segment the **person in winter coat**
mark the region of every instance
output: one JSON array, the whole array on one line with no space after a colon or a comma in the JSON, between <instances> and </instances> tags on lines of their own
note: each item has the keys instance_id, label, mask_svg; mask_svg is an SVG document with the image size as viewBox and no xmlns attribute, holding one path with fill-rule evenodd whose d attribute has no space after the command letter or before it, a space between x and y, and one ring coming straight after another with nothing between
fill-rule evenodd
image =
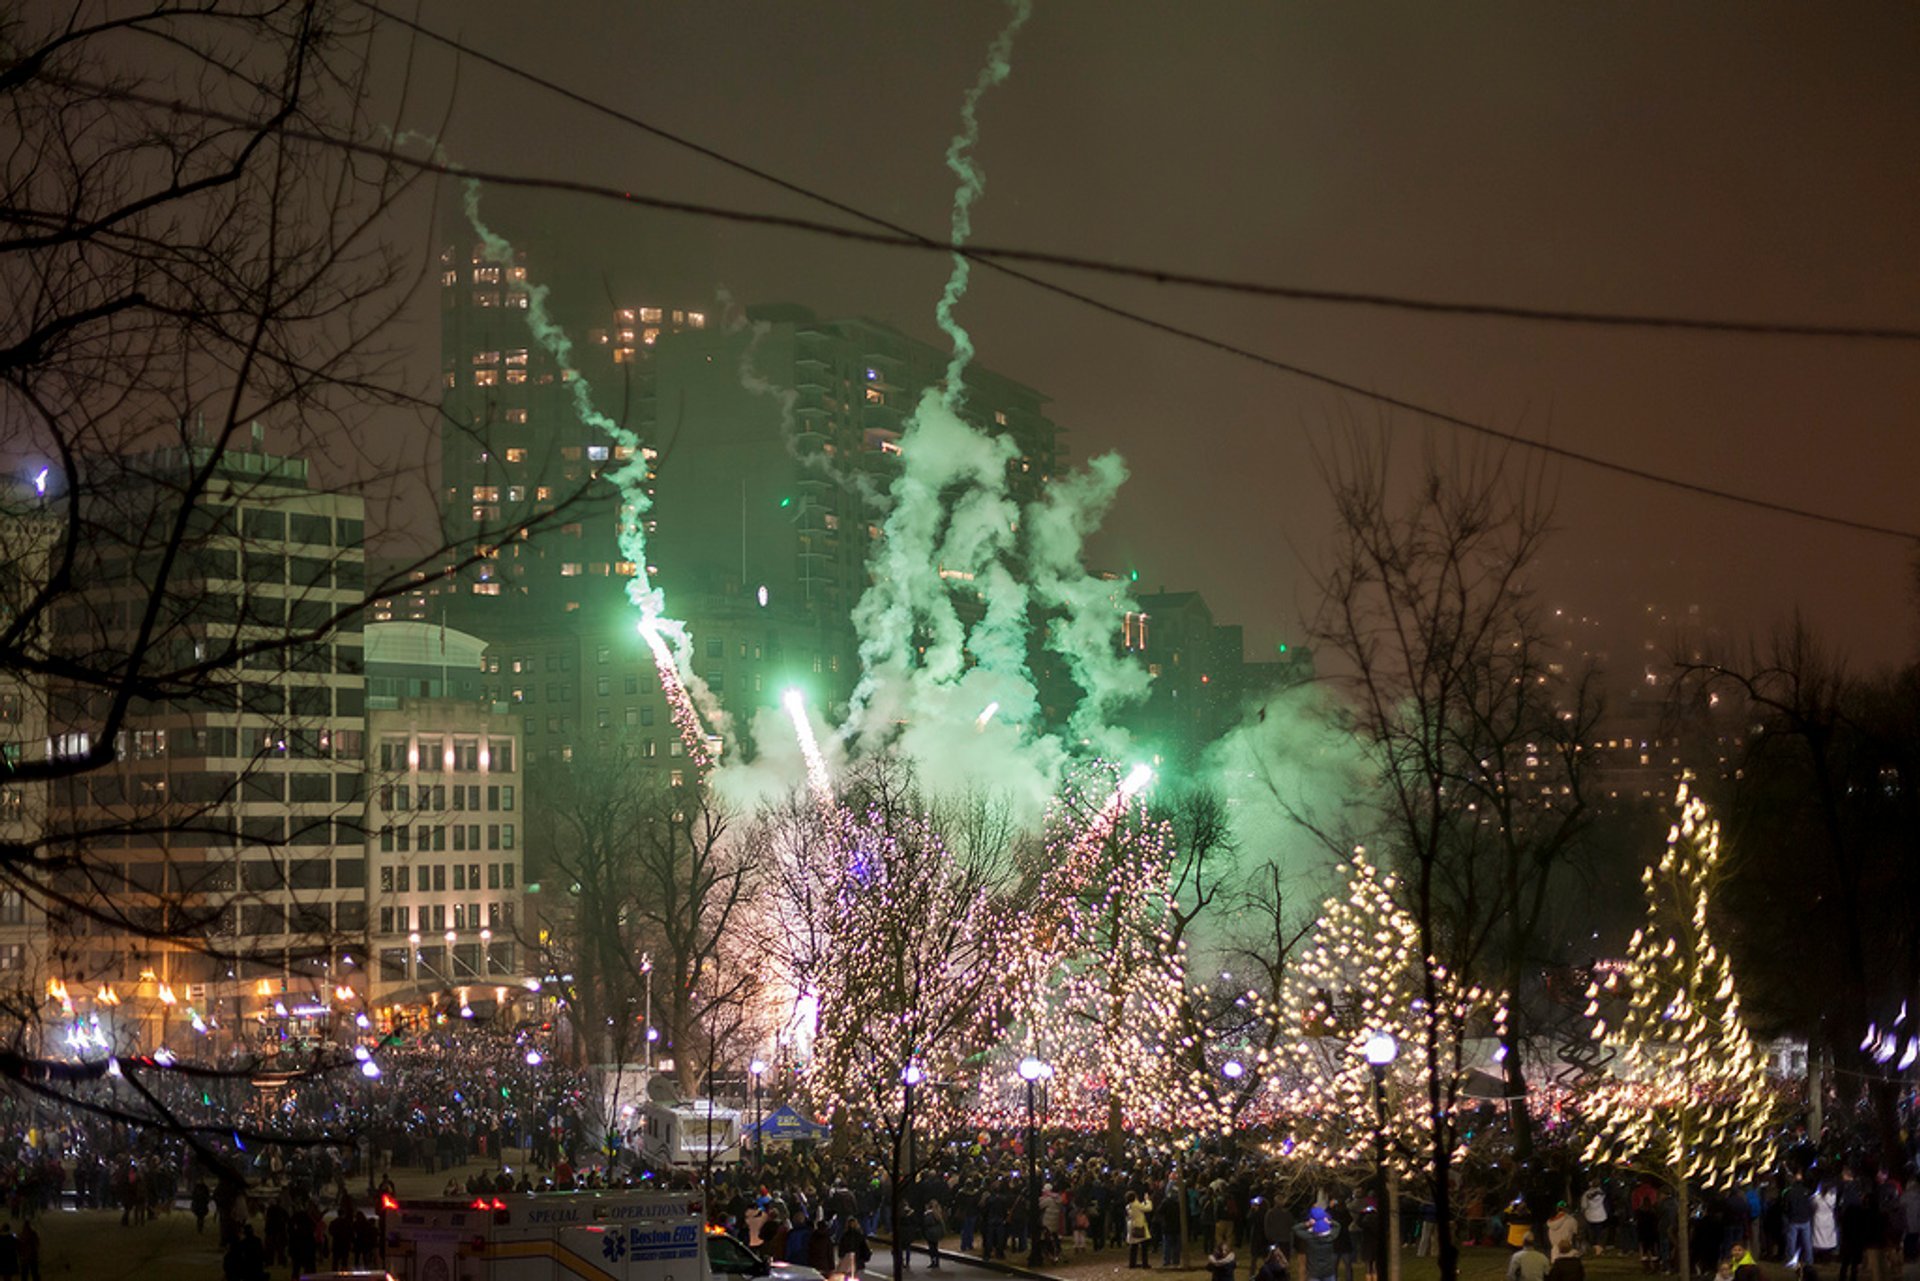
<instances>
[{"instance_id":1,"label":"person in winter coat","mask_svg":"<svg viewBox=\"0 0 1920 1281\"><path fill-rule=\"evenodd\" d=\"M871 1251L863 1228L856 1215L847 1215L838 1240L838 1258L835 1270L849 1277L855 1276L871 1257Z\"/></svg>"},{"instance_id":2,"label":"person in winter coat","mask_svg":"<svg viewBox=\"0 0 1920 1281\"><path fill-rule=\"evenodd\" d=\"M1307 1281L1333 1281L1339 1255L1339 1245L1343 1232L1339 1224L1332 1221L1324 1207L1315 1205L1310 1211L1308 1220L1295 1226L1294 1232Z\"/></svg>"},{"instance_id":3,"label":"person in winter coat","mask_svg":"<svg viewBox=\"0 0 1920 1281\"><path fill-rule=\"evenodd\" d=\"M1150 1263L1151 1228L1152 1206L1143 1190L1136 1189L1128 1200L1126 1208L1126 1236L1129 1252L1129 1267L1148 1268Z\"/></svg>"}]
</instances>

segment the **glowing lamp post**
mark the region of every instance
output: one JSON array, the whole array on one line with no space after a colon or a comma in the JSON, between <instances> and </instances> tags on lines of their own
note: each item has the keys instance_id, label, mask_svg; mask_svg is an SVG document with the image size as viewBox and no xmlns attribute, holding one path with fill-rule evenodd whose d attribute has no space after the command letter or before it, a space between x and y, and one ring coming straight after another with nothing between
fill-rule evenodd
<instances>
[{"instance_id":1,"label":"glowing lamp post","mask_svg":"<svg viewBox=\"0 0 1920 1281\"><path fill-rule=\"evenodd\" d=\"M1399 1281L1400 1274L1398 1206L1389 1178L1387 1159L1387 1134L1388 1120L1385 1093L1385 1076L1397 1057L1399 1047L1395 1038L1385 1031L1375 1031L1369 1035L1363 1046L1363 1053L1371 1069L1376 1116L1376 1148L1378 1199L1377 1212L1386 1215L1385 1248L1387 1258L1386 1281Z\"/></svg>"},{"instance_id":2,"label":"glowing lamp post","mask_svg":"<svg viewBox=\"0 0 1920 1281\"><path fill-rule=\"evenodd\" d=\"M1245 1066L1236 1059L1229 1059L1222 1065L1221 1072L1226 1082L1227 1092L1232 1096L1228 1102L1227 1125L1227 1145L1231 1151L1235 1138L1235 1124L1239 1107L1239 1092L1245 1072Z\"/></svg>"},{"instance_id":3,"label":"glowing lamp post","mask_svg":"<svg viewBox=\"0 0 1920 1281\"><path fill-rule=\"evenodd\" d=\"M1026 1085L1026 1131L1029 1239L1028 1267L1040 1267L1043 1262L1039 1205L1036 1128L1036 1093L1039 1082L1051 1077L1053 1068L1038 1057L1028 1056L1019 1063L1019 1074Z\"/></svg>"},{"instance_id":4,"label":"glowing lamp post","mask_svg":"<svg viewBox=\"0 0 1920 1281\"><path fill-rule=\"evenodd\" d=\"M754 1101L755 1146L756 1166L758 1171L764 1172L764 1139L762 1109L762 1081L768 1065L761 1059L756 1058L750 1062L748 1069L752 1082Z\"/></svg>"}]
</instances>

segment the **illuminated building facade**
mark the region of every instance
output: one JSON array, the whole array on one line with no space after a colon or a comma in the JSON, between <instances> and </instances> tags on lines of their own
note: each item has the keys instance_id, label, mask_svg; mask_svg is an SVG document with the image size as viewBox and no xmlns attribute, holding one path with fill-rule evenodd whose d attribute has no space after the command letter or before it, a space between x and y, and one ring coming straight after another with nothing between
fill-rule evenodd
<instances>
[{"instance_id":1,"label":"illuminated building facade","mask_svg":"<svg viewBox=\"0 0 1920 1281\"><path fill-rule=\"evenodd\" d=\"M306 460L256 452L223 454L196 505L164 595L166 624L146 644L165 648L174 666L205 657L214 663L209 678L164 701L136 700L116 744L116 762L56 786L50 798L54 856L75 855L54 877L55 892L74 903L51 914L49 965L85 1015L101 1014L116 1044L147 1045L200 1032L276 1044L281 1036L322 1033L338 1010L364 998L366 899L363 778L365 699L360 626L351 613L364 591L362 500L309 487ZM196 445L127 461L122 482L99 489L92 527L108 532L80 551L87 593L55 618L61 645L78 652L122 653L135 643L131 627L155 589L143 581L185 477L208 464L206 450ZM82 753L104 710L96 690L53 689L48 740L56 753ZM257 641L269 647L237 661L220 657ZM308 629L325 633L318 643L286 644Z\"/></svg>"},{"instance_id":2,"label":"illuminated building facade","mask_svg":"<svg viewBox=\"0 0 1920 1281\"><path fill-rule=\"evenodd\" d=\"M403 622L368 626L367 831L370 954L373 960L372 1000L376 1005L425 1003L450 999L457 1004L490 1006L499 987L519 991L525 840L523 755L514 718L490 697L483 667L485 644L474 636L432 625Z\"/></svg>"}]
</instances>

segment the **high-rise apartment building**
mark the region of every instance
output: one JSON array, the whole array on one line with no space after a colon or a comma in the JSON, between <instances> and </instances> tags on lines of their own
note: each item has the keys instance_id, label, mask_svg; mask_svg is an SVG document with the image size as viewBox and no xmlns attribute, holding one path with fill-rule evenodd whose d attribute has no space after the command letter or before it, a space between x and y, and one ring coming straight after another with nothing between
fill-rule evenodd
<instances>
[{"instance_id":1,"label":"high-rise apartment building","mask_svg":"<svg viewBox=\"0 0 1920 1281\"><path fill-rule=\"evenodd\" d=\"M608 298L608 281L559 275L545 262L532 282L524 255L509 267L490 260L469 233L447 241L441 251L442 351L442 515L449 546L482 559L456 579L450 621L489 637L523 625L534 614L563 614L618 599L632 570L616 543L621 500L601 478L631 462L631 451L580 411L581 380L594 413L649 439L655 414L651 356L658 342L674 333L706 329L710 316L699 303L636 289ZM567 368L536 338L529 324L527 283L548 286L547 310L571 344ZM527 537L510 536L508 531L535 521Z\"/></svg>"},{"instance_id":2,"label":"high-rise apartment building","mask_svg":"<svg viewBox=\"0 0 1920 1281\"><path fill-rule=\"evenodd\" d=\"M948 352L868 319L826 320L797 305L736 310L725 317L663 289L608 285L595 274L569 289L578 266L541 246L509 267L489 261L471 237L450 238L443 254L443 519L453 544L482 558L454 582L446 617L490 642L497 697L513 704L533 758L562 757L662 713L649 654L629 635L635 620L623 590L636 570L617 545L622 518L644 521L650 573L693 636L694 666L739 728L796 682L825 704L846 698L858 673L851 613L867 583L867 552L882 530L880 496L892 481L904 426L923 393L945 379ZM1009 477L1014 495L1030 499L1065 462L1059 433L1040 393L977 366L969 370L961 416L1018 442ZM634 461L616 437L584 420L577 397L584 379L595 412L632 429L647 451L649 511L626 511L605 476ZM573 345L566 369L532 336L522 285L553 284L547 306ZM392 617L429 615L434 601L397 605ZM524 537L502 532L531 519Z\"/></svg>"},{"instance_id":3,"label":"high-rise apartment building","mask_svg":"<svg viewBox=\"0 0 1920 1281\"><path fill-rule=\"evenodd\" d=\"M49 920L52 977L114 1032L148 1045L193 1026L265 1041L322 1029L339 1003L365 998L366 875L362 780L365 722L361 635L352 613L364 590L362 501L310 487L306 461L262 453L211 454L195 445L117 461L118 476L87 494L89 545L78 549L86 590L54 615L57 643L68 652L116 656L130 674L152 653L160 670L188 671L204 660L207 675L135 698L117 738L113 763L57 785L49 798L56 905ZM50 751L77 756L88 751L112 691L58 684L51 690ZM189 476L209 475L194 499L182 541L171 535ZM161 625L140 650L135 628L156 598ZM164 585L153 580L159 552L171 546L174 569Z\"/></svg>"}]
</instances>

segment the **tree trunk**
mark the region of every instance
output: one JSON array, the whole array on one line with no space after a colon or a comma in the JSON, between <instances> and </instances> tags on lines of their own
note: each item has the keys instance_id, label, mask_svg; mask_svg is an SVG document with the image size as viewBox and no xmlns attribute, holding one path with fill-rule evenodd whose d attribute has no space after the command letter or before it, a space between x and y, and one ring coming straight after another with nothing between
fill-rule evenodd
<instances>
[{"instance_id":1,"label":"tree trunk","mask_svg":"<svg viewBox=\"0 0 1920 1281\"><path fill-rule=\"evenodd\" d=\"M1516 1164L1523 1167L1532 1159L1534 1148L1533 1128L1528 1097L1528 1084L1523 1063L1514 1038L1510 1032L1509 1039L1502 1043L1506 1053L1502 1064L1505 1080L1510 1127ZM1517 990L1510 986L1509 992Z\"/></svg>"},{"instance_id":2,"label":"tree trunk","mask_svg":"<svg viewBox=\"0 0 1920 1281\"><path fill-rule=\"evenodd\" d=\"M1386 1174L1385 1188L1388 1205L1383 1208L1386 1215L1386 1238L1382 1245L1386 1266L1384 1270L1385 1281L1401 1281L1402 1268L1401 1247L1402 1233L1399 1174L1396 1168L1389 1164Z\"/></svg>"},{"instance_id":3,"label":"tree trunk","mask_svg":"<svg viewBox=\"0 0 1920 1281\"><path fill-rule=\"evenodd\" d=\"M1688 1189L1688 1179L1683 1175L1676 1180L1676 1195L1677 1205L1676 1248L1677 1264L1681 1281L1691 1281L1690 1258L1690 1213Z\"/></svg>"},{"instance_id":4,"label":"tree trunk","mask_svg":"<svg viewBox=\"0 0 1920 1281\"><path fill-rule=\"evenodd\" d=\"M1807 1086L1808 1112L1807 1116L1808 1140L1818 1150L1821 1144L1824 1126L1824 1098L1825 1082L1823 1070L1823 1047L1816 1041L1810 1039L1808 1049L1807 1072Z\"/></svg>"}]
</instances>

